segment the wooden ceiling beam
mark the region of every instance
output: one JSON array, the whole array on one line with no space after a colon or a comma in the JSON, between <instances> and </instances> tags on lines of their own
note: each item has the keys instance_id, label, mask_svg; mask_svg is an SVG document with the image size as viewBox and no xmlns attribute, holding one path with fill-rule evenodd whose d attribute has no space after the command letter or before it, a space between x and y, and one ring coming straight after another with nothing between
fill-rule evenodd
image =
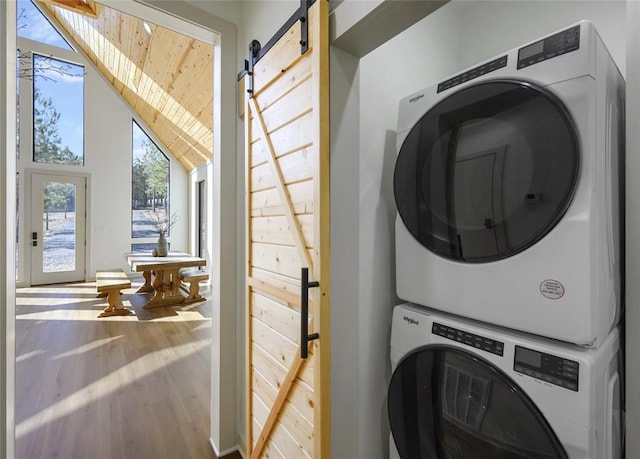
<instances>
[{"instance_id":1,"label":"wooden ceiling beam","mask_svg":"<svg viewBox=\"0 0 640 459\"><path fill-rule=\"evenodd\" d=\"M40 0L41 2L55 5L95 19L99 18L98 17L94 0Z\"/></svg>"}]
</instances>

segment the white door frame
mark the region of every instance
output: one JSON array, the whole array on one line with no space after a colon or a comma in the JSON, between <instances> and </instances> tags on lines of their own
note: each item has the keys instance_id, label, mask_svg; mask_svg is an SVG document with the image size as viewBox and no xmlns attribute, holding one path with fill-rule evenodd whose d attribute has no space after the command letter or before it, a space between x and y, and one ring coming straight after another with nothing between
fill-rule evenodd
<instances>
[{"instance_id":1,"label":"white door frame","mask_svg":"<svg viewBox=\"0 0 640 459\"><path fill-rule=\"evenodd\" d=\"M0 227L0 312L0 459L11 459L14 455L15 437L14 433L15 419L14 399L15 389L15 259L16 157L15 145L16 133L16 64L15 60L16 40L16 2L0 1L0 150L0 173L4 179L0 181L0 213L4 222Z\"/></svg>"}]
</instances>

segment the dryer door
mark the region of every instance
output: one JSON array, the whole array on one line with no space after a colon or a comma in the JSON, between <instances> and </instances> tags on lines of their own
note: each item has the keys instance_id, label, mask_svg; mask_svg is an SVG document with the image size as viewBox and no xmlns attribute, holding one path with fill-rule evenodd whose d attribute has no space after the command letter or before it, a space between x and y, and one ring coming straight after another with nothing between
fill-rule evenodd
<instances>
[{"instance_id":1,"label":"dryer door","mask_svg":"<svg viewBox=\"0 0 640 459\"><path fill-rule=\"evenodd\" d=\"M442 100L426 113L409 132L398 154L394 176L394 193L399 214L408 231L426 248L446 258L467 262L486 262L509 257L531 246L551 230L568 208L577 183L580 157L578 139L572 118L562 103L549 91L531 84L514 81L490 81L467 87Z\"/></svg>"},{"instance_id":2,"label":"dryer door","mask_svg":"<svg viewBox=\"0 0 640 459\"><path fill-rule=\"evenodd\" d=\"M404 358L393 373L388 394L388 409L392 435L401 459L490 458L568 458L565 450L541 412L523 391L506 375L490 363L469 352L456 348L441 346L424 346Z\"/></svg>"}]
</instances>

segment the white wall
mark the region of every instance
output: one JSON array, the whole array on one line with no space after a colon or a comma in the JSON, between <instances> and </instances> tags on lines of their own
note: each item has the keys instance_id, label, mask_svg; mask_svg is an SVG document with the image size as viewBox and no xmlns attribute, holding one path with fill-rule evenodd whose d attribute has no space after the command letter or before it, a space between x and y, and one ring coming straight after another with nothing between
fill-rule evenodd
<instances>
[{"instance_id":1,"label":"white wall","mask_svg":"<svg viewBox=\"0 0 640 459\"><path fill-rule=\"evenodd\" d=\"M358 428L360 416L359 403L360 384L359 372L361 365L360 360L359 325L361 313L358 300L359 296L360 263L359 236L359 140L360 136L359 113L359 59L333 46L330 51L330 86L331 90L330 113L331 142L330 147L331 243L331 389L331 421L332 458L358 458L359 443Z\"/></svg>"},{"instance_id":2,"label":"white wall","mask_svg":"<svg viewBox=\"0 0 640 459\"><path fill-rule=\"evenodd\" d=\"M626 296L626 407L626 457L632 459L640 457L640 438L637 434L640 430L640 362L637 357L640 346L640 335L637 331L640 324L640 283L634 281L640 277L640 235L638 231L640 227L640 200L632 198L640 195L640 183L637 179L637 173L640 169L640 130L637 128L640 124L640 1L629 0L627 7L627 31L628 37L627 60L627 144L626 157L627 173L626 177L627 197L626 222L627 226L626 237L626 277L627 281Z\"/></svg>"},{"instance_id":3,"label":"white wall","mask_svg":"<svg viewBox=\"0 0 640 459\"><path fill-rule=\"evenodd\" d=\"M19 283L28 285L30 280L30 264L28 247L30 228L30 201L29 172L46 170L56 173L87 174L89 183L87 201L87 252L86 279L94 279L96 270L118 267L131 271L124 259L124 253L130 251L132 242L139 242L131 239L131 185L132 143L132 119L136 119L158 146L162 145L100 73L81 55L72 51L60 49L29 40L18 38L18 45L23 51L28 49L84 65L86 73L84 81L85 87L85 162L84 166L47 165L31 162L31 131L29 111L30 103L22 103L21 127L21 151L18 166L20 177L21 227L20 261ZM169 239L171 250L186 250L188 246L188 224L189 218L187 173L173 157L170 156L170 200L171 212L177 212L180 219ZM30 81L21 80L21 94L28 96Z\"/></svg>"},{"instance_id":4,"label":"white wall","mask_svg":"<svg viewBox=\"0 0 640 459\"><path fill-rule=\"evenodd\" d=\"M0 299L0 459L13 459L15 447L14 427L15 359L15 272L14 268L15 252L15 230L13 224L5 224L0 227ZM10 222L14 221L16 195L14 178L16 173L15 160L16 117L14 108L16 104L16 81L14 76L16 71L15 32L16 2L0 2L0 178L0 215L3 222Z\"/></svg>"},{"instance_id":5,"label":"white wall","mask_svg":"<svg viewBox=\"0 0 640 459\"><path fill-rule=\"evenodd\" d=\"M391 310L397 300L395 296L394 222L395 214L392 180L396 152L395 135L399 99L438 80L510 48L582 19L592 20L623 72L625 68L625 2L615 1L534 2L516 1L509 2L457 1L445 6L361 59L352 81L344 81L342 85L351 85L350 94L359 99L358 149L352 152L358 156L357 186L358 204L352 210L351 236L357 233L358 257L357 300L353 299L352 286L332 286L332 328L333 340L347 340L350 345L345 349L357 349L355 355L345 352L332 354L332 368L346 368L350 365L357 365L359 370L347 370L358 379L345 386L333 385L332 402L335 411L344 404L351 406L350 397L358 396L357 412L342 418L333 416L334 432L347 431L358 438L355 447L352 438L335 436L333 447L335 458L354 457L355 448L357 457L378 458L386 457L386 443L388 436L388 422L386 416L386 390L390 375L388 352ZM332 257L351 251L346 238L343 246L332 247ZM336 78L332 82L332 94L338 90L333 84ZM332 220L332 225L346 226ZM341 303L340 296L349 300Z\"/></svg>"},{"instance_id":6,"label":"white wall","mask_svg":"<svg viewBox=\"0 0 640 459\"><path fill-rule=\"evenodd\" d=\"M481 60L490 58L506 50L560 29L572 23L584 19L591 19L624 76L626 65L626 35L625 31L626 17L625 11L626 5L625 0L583 1L532 1L519 0L506 2L502 1L457 1L447 7L457 10L461 42L459 60L464 67L473 65Z\"/></svg>"},{"instance_id":7,"label":"white wall","mask_svg":"<svg viewBox=\"0 0 640 459\"><path fill-rule=\"evenodd\" d=\"M248 0L242 2L242 21L239 25L238 44L238 62L241 64L248 56L249 45L252 40L256 39L264 46L286 21L292 15L296 12L300 5L300 1L296 0L273 0L269 1L259 0ZM239 72L242 67L238 67Z\"/></svg>"}]
</instances>

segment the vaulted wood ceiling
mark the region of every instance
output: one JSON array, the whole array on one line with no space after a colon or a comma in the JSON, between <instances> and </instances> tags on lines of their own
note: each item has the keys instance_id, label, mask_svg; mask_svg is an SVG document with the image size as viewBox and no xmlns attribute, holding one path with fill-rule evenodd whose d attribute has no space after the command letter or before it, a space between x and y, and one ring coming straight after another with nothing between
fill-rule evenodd
<instances>
[{"instance_id":1,"label":"vaulted wood ceiling","mask_svg":"<svg viewBox=\"0 0 640 459\"><path fill-rule=\"evenodd\" d=\"M154 134L188 172L212 157L213 67L213 46L157 25L152 24L89 0L47 0L38 2L68 34L130 105Z\"/></svg>"}]
</instances>

